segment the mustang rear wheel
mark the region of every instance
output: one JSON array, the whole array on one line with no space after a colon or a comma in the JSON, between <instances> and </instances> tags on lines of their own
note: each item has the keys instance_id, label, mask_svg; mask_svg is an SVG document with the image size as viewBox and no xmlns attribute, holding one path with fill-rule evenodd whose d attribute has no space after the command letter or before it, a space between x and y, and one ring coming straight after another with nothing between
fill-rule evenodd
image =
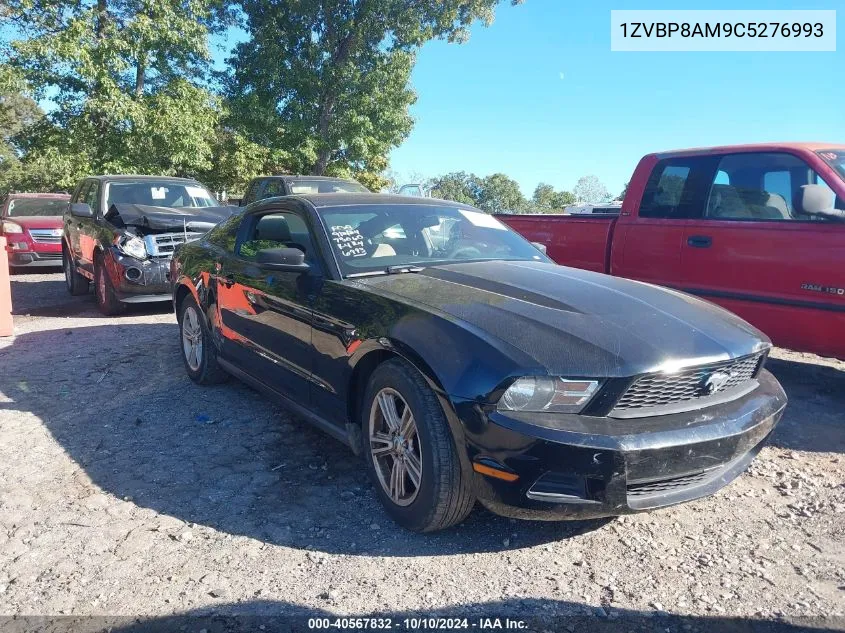
<instances>
[{"instance_id":1,"label":"mustang rear wheel","mask_svg":"<svg viewBox=\"0 0 845 633\"><path fill-rule=\"evenodd\" d=\"M378 366L368 382L362 413L364 450L367 467L381 501L393 519L407 529L422 532L441 530L461 522L471 511L474 501L470 488L470 478L461 465L450 428L438 399L419 372L403 360L395 359Z\"/></svg>"},{"instance_id":2,"label":"mustang rear wheel","mask_svg":"<svg viewBox=\"0 0 845 633\"><path fill-rule=\"evenodd\" d=\"M192 296L188 296L180 303L178 318L180 329L181 347L183 352L182 356L188 376L195 382L199 384L215 384L223 382L229 377L218 364L216 350L210 336L197 304Z\"/></svg>"}]
</instances>

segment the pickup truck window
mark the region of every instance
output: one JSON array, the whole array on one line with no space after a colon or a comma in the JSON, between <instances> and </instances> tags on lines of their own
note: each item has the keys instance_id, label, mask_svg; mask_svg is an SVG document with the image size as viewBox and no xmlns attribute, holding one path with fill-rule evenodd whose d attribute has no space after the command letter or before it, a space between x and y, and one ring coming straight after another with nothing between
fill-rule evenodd
<instances>
[{"instance_id":1,"label":"pickup truck window","mask_svg":"<svg viewBox=\"0 0 845 633\"><path fill-rule=\"evenodd\" d=\"M99 208L98 204L99 200L99 183L95 181L91 181L90 185L86 190L83 197L81 198L82 202L87 203L93 211L95 215L99 216Z\"/></svg>"},{"instance_id":2,"label":"pickup truck window","mask_svg":"<svg viewBox=\"0 0 845 633\"><path fill-rule=\"evenodd\" d=\"M826 221L825 217L806 215L800 207L801 186L820 182L820 178L803 160L794 155L782 152L744 153L728 155L721 158L718 169L718 176L713 182L708 195L705 211L705 218L756 221Z\"/></svg>"},{"instance_id":3,"label":"pickup truck window","mask_svg":"<svg viewBox=\"0 0 845 633\"><path fill-rule=\"evenodd\" d=\"M681 219L685 218L700 217L702 210L701 202L712 180L714 157L684 157L659 161L655 166L646 185L639 212L639 217L648 218Z\"/></svg>"}]
</instances>

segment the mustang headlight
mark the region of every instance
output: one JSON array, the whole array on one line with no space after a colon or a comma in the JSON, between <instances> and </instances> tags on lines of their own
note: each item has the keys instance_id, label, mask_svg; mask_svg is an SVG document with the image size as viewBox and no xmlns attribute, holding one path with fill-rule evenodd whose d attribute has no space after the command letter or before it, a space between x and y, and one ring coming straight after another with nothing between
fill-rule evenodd
<instances>
[{"instance_id":1,"label":"mustang headlight","mask_svg":"<svg viewBox=\"0 0 845 633\"><path fill-rule=\"evenodd\" d=\"M118 241L116 245L120 252L136 259L142 260L147 258L147 251L144 241L139 237L127 234L124 234Z\"/></svg>"},{"instance_id":2,"label":"mustang headlight","mask_svg":"<svg viewBox=\"0 0 845 633\"><path fill-rule=\"evenodd\" d=\"M577 413L583 409L598 389L599 382L594 380L574 380L557 377L525 377L517 379L504 393L497 404L497 410L505 411L568 413Z\"/></svg>"}]
</instances>

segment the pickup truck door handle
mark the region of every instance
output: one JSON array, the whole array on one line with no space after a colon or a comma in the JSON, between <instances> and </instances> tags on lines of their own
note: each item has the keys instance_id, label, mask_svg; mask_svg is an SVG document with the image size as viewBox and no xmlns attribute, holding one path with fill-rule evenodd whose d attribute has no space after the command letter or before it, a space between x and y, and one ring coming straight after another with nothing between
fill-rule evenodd
<instances>
[{"instance_id":1,"label":"pickup truck door handle","mask_svg":"<svg viewBox=\"0 0 845 633\"><path fill-rule=\"evenodd\" d=\"M688 236L687 244L692 247L699 248L709 248L712 244L712 238L709 236L694 235L689 237Z\"/></svg>"}]
</instances>

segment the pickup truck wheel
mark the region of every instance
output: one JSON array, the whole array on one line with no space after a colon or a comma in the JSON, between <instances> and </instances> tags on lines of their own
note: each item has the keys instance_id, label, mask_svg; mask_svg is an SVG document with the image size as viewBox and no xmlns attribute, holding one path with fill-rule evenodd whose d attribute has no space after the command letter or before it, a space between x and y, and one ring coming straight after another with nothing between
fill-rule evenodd
<instances>
[{"instance_id":1,"label":"pickup truck wheel","mask_svg":"<svg viewBox=\"0 0 845 633\"><path fill-rule=\"evenodd\" d=\"M228 374L217 364L217 354L208 329L203 319L197 304L192 296L188 296L180 303L178 318L183 359L188 376L195 382L199 384L218 384L227 380Z\"/></svg>"},{"instance_id":2,"label":"pickup truck wheel","mask_svg":"<svg viewBox=\"0 0 845 633\"><path fill-rule=\"evenodd\" d=\"M400 525L412 531L431 532L447 528L463 521L470 512L475 500L470 489L470 479L462 468L450 428L437 397L417 370L404 361L396 359L384 363L376 368L368 383L361 416L363 428L362 437L367 468L382 503L390 516Z\"/></svg>"},{"instance_id":3,"label":"pickup truck wheel","mask_svg":"<svg viewBox=\"0 0 845 633\"><path fill-rule=\"evenodd\" d=\"M88 293L90 285L88 279L78 273L76 269L76 265L67 249L63 247L62 252L62 261L67 290L73 296L83 295Z\"/></svg>"},{"instance_id":4,"label":"pickup truck wheel","mask_svg":"<svg viewBox=\"0 0 845 633\"><path fill-rule=\"evenodd\" d=\"M103 315L110 316L118 315L125 312L127 306L116 297L113 286L105 267L102 257L98 257L95 261L94 271L95 281L95 291L98 308Z\"/></svg>"}]
</instances>

